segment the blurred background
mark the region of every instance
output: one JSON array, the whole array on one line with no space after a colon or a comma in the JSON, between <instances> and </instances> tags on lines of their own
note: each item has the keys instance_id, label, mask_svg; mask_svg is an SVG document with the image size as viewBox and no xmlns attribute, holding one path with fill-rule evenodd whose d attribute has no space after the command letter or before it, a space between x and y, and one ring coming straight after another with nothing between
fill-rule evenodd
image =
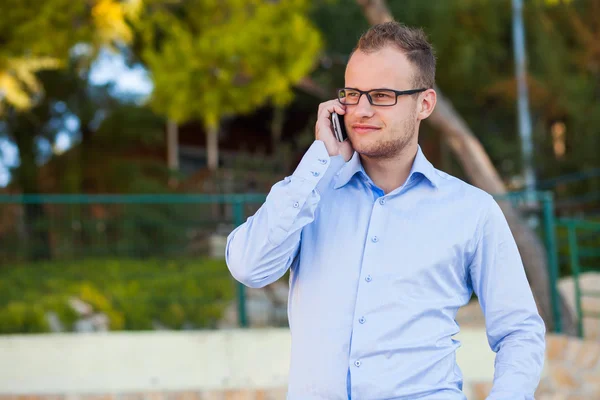
<instances>
[{"instance_id":1,"label":"blurred background","mask_svg":"<svg viewBox=\"0 0 600 400\"><path fill-rule=\"evenodd\" d=\"M547 361L539 395L564 393L600 399L600 339L600 0L273 0L0 0L0 396L106 396L267 399L284 399L288 363L287 276L263 289L246 289L232 279L223 260L227 235L260 207L272 185L291 173L313 140L318 103L335 97L335 89L343 86L346 61L359 36L372 24L392 19L424 29L437 53L438 108L420 129L420 145L433 166L496 195L515 235L536 300L548 329ZM486 396L493 374L493 357L485 340L485 326L476 297L456 317L465 333L459 356L469 400Z\"/></svg>"}]
</instances>

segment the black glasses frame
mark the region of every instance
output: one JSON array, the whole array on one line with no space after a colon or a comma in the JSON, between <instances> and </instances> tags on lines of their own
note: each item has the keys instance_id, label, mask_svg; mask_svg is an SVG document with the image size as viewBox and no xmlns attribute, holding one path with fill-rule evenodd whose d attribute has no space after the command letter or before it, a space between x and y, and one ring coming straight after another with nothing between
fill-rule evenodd
<instances>
[{"instance_id":1,"label":"black glasses frame","mask_svg":"<svg viewBox=\"0 0 600 400\"><path fill-rule=\"evenodd\" d=\"M367 91L363 91L355 88L339 88L337 92L338 92L338 99L341 104L348 105L355 105L359 103L362 96L364 94L366 95L369 102L372 106L384 107L397 105L398 97L402 95L410 95L421 92L427 90L427 88L414 89L401 91L396 90L387 88L372 89ZM395 93L395 100L393 104L388 104L384 105L378 104L374 104L370 92L383 91L383 90L388 91ZM341 92L345 90L350 90L355 91L360 93L359 97L356 103L350 104L346 104L342 99Z\"/></svg>"}]
</instances>

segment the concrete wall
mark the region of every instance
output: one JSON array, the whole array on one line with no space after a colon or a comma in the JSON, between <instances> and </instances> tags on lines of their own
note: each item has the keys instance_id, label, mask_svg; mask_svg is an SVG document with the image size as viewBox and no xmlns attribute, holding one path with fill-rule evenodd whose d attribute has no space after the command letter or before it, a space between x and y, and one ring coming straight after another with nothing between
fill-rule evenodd
<instances>
[{"instance_id":1,"label":"concrete wall","mask_svg":"<svg viewBox=\"0 0 600 400\"><path fill-rule=\"evenodd\" d=\"M13 400L18 396L27 395L29 399L49 400L48 395L57 395L63 399L90 398L117 399L161 400L176 399L247 399L252 400L285 399L289 357L290 337L288 329L253 329L185 332L136 332L80 334L20 335L0 337L0 400ZM585 392L600 399L600 344L593 342L588 343L564 337L549 336L547 355L540 394ZM468 399L484 399L493 378L495 354L488 347L485 331L481 328L465 328L455 337L463 343L457 354L457 361L463 372L465 380L464 389ZM594 382L598 382L598 392L590 392Z\"/></svg>"},{"instance_id":2,"label":"concrete wall","mask_svg":"<svg viewBox=\"0 0 600 400\"><path fill-rule=\"evenodd\" d=\"M13 394L88 393L169 391L263 388L282 388L286 386L289 361L290 336L288 329L253 329L186 332L138 332L78 334L20 335L0 337L0 394ZM486 381L492 377L494 356L487 344L485 333L480 330L464 330L456 338L464 343L456 355L466 380Z\"/></svg>"}]
</instances>

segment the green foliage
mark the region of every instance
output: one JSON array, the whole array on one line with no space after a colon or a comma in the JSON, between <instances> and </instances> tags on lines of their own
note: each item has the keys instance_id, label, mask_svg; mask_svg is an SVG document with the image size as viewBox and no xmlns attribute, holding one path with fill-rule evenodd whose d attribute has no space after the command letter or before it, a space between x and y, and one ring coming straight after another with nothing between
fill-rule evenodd
<instances>
[{"instance_id":1,"label":"green foliage","mask_svg":"<svg viewBox=\"0 0 600 400\"><path fill-rule=\"evenodd\" d=\"M47 56L65 58L73 45L77 42L91 38L91 15L86 12L87 7L85 2L68 0L47 0L42 2L35 0L2 0L0 4L0 43L0 69L2 66L2 62L13 57L20 57L26 54L30 56Z\"/></svg>"},{"instance_id":2,"label":"green foliage","mask_svg":"<svg viewBox=\"0 0 600 400\"><path fill-rule=\"evenodd\" d=\"M531 45L532 57L532 69L538 82L540 95L536 107L539 116L536 133L540 141L545 143L538 155L538 162L545 162L545 167L551 175L556 175L560 170L569 172L600 166L597 150L600 146L600 106L598 89L600 80L600 60L597 49L600 44L600 34L597 28L597 14L600 10L600 0L589 0L581 2L575 2L570 6L563 5L541 10L537 9L530 12L530 19L536 18L540 21L533 26L532 33L536 39ZM565 130L567 151L565 157L547 162L552 153L551 129L555 122L565 123Z\"/></svg>"},{"instance_id":3,"label":"green foliage","mask_svg":"<svg viewBox=\"0 0 600 400\"><path fill-rule=\"evenodd\" d=\"M43 95L44 89L35 76L36 71L58 68L67 63L70 53L76 44L86 44L78 50L84 49L89 63L94 57L101 46L114 47L115 43L125 44L131 41L132 33L126 22L127 18L135 20L140 9L141 0L95 0L73 2L69 0L46 0L42 2L34 0L5 0L0 3L0 41L2 45L0 49L0 115L6 111L5 103L19 111L26 111L36 104Z\"/></svg>"},{"instance_id":4,"label":"green foliage","mask_svg":"<svg viewBox=\"0 0 600 400\"><path fill-rule=\"evenodd\" d=\"M48 324L45 319L43 309L37 305L31 305L21 302L16 301L7 304L0 312L0 333L4 334L44 332L49 330Z\"/></svg>"},{"instance_id":5,"label":"green foliage","mask_svg":"<svg viewBox=\"0 0 600 400\"><path fill-rule=\"evenodd\" d=\"M186 326L194 328L213 328L222 316L224 310L234 299L235 287L224 262L220 260L164 260L154 259L142 261L129 259L88 259L80 261L48 262L0 268L0 333L29 333L50 331L45 313L55 312L66 329L72 330L77 316L68 304L69 298L76 297L91 305L95 311L104 313L109 317L111 330L147 330L158 324L171 329L181 329Z\"/></svg>"},{"instance_id":6,"label":"green foliage","mask_svg":"<svg viewBox=\"0 0 600 400\"><path fill-rule=\"evenodd\" d=\"M132 100L116 98L111 92L111 85L97 86L92 85L86 72L78 68L76 58L65 69L40 72L39 78L46 92L44 97L29 111L16 114L4 124L4 134L18 145L22 163L15 172L15 182L23 191L38 192L78 193L89 191L108 193L134 193L163 192L170 173L163 161L162 154L158 153L164 141L164 120L146 107L141 107ZM53 144L58 134L69 130L77 145L65 153L43 154L35 144L37 140ZM78 125L77 129L69 128L65 123L70 119L77 119ZM48 163L41 168L36 159L50 159ZM41 180L43 189L37 187ZM41 171L42 178L35 178Z\"/></svg>"},{"instance_id":7,"label":"green foliage","mask_svg":"<svg viewBox=\"0 0 600 400\"><path fill-rule=\"evenodd\" d=\"M249 112L270 101L280 105L289 102L292 94L291 87L307 74L312 68L321 46L320 35L306 16L309 2L305 0L287 0L275 2L267 2L256 0L234 0L218 1L195 0L168 7L171 2L155 0L150 2L137 27L140 31L141 57L150 69L154 84L151 104L154 110L180 123L194 119L199 119L209 126L216 126L219 120L225 115Z\"/></svg>"}]
</instances>

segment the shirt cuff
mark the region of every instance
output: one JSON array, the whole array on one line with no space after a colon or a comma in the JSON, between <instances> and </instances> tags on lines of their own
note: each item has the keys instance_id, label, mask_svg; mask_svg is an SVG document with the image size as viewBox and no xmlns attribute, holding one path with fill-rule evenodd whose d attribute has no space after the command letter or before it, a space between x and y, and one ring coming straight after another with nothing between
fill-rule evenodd
<instances>
[{"instance_id":1,"label":"shirt cuff","mask_svg":"<svg viewBox=\"0 0 600 400\"><path fill-rule=\"evenodd\" d=\"M332 184L333 178L339 169L345 164L343 156L338 156L330 157L323 142L316 139L315 141L306 152L291 177L285 178L284 187L287 187L285 198L285 203L279 216L280 226L285 233L290 230L301 211L312 213L318 204L320 191L324 190ZM311 196L314 192L318 196Z\"/></svg>"},{"instance_id":2,"label":"shirt cuff","mask_svg":"<svg viewBox=\"0 0 600 400\"><path fill-rule=\"evenodd\" d=\"M338 156L330 157L324 143L319 140L315 140L306 152L292 175L294 177L314 183L315 185L324 177L326 172L330 169L332 162L337 165L340 158L343 166L343 156Z\"/></svg>"}]
</instances>

